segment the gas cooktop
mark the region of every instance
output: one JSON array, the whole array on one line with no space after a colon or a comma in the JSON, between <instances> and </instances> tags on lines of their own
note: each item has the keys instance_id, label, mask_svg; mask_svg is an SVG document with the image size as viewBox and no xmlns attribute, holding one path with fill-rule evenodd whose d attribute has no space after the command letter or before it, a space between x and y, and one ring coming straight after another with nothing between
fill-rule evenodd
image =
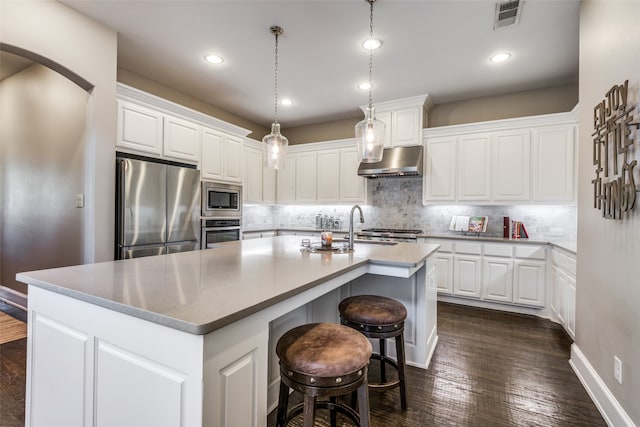
<instances>
[{"instance_id":1,"label":"gas cooktop","mask_svg":"<svg viewBox=\"0 0 640 427\"><path fill-rule=\"evenodd\" d=\"M391 234L421 234L423 230L411 229L404 229L382 228L370 228L368 229L362 229L361 232L364 233L370 233Z\"/></svg>"}]
</instances>

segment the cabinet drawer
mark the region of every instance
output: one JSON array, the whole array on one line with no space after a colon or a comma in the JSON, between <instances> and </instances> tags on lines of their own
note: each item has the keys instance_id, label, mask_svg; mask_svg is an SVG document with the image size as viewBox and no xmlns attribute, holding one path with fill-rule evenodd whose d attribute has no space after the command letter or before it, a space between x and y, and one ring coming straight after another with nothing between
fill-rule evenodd
<instances>
[{"instance_id":1,"label":"cabinet drawer","mask_svg":"<svg viewBox=\"0 0 640 427\"><path fill-rule=\"evenodd\" d=\"M576 275L576 259L570 256L567 256L567 266L566 268L568 272L574 276Z\"/></svg>"},{"instance_id":2,"label":"cabinet drawer","mask_svg":"<svg viewBox=\"0 0 640 427\"><path fill-rule=\"evenodd\" d=\"M439 247L438 252L447 252L449 253L453 252L453 242L444 240L439 240L429 239L428 242L432 244L440 244L440 249Z\"/></svg>"},{"instance_id":3,"label":"cabinet drawer","mask_svg":"<svg viewBox=\"0 0 640 427\"><path fill-rule=\"evenodd\" d=\"M480 243L472 242L455 242L455 252L460 253L480 255L482 247Z\"/></svg>"},{"instance_id":4,"label":"cabinet drawer","mask_svg":"<svg viewBox=\"0 0 640 427\"><path fill-rule=\"evenodd\" d=\"M521 244L523 245L515 245L515 258L524 258L544 260L546 256L545 246L535 245Z\"/></svg>"},{"instance_id":5,"label":"cabinet drawer","mask_svg":"<svg viewBox=\"0 0 640 427\"><path fill-rule=\"evenodd\" d=\"M487 256L510 257L512 257L513 253L513 245L497 244L485 244L484 249L484 255Z\"/></svg>"},{"instance_id":6,"label":"cabinet drawer","mask_svg":"<svg viewBox=\"0 0 640 427\"><path fill-rule=\"evenodd\" d=\"M568 263L568 259L567 255L564 254L557 250L552 250L552 260L553 264L565 269L567 268Z\"/></svg>"}]
</instances>

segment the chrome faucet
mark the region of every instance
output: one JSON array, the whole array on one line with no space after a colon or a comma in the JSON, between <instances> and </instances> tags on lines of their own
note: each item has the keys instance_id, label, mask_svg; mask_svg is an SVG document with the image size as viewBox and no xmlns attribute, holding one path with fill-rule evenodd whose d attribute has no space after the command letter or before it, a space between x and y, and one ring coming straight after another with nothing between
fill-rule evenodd
<instances>
[{"instance_id":1,"label":"chrome faucet","mask_svg":"<svg viewBox=\"0 0 640 427\"><path fill-rule=\"evenodd\" d=\"M358 209L360 214L360 223L365 223L364 218L362 210L360 206L358 205L354 205L351 210L350 214L349 229L348 244L348 248L349 250L353 250L354 246L354 235L353 218L354 212L357 208Z\"/></svg>"}]
</instances>

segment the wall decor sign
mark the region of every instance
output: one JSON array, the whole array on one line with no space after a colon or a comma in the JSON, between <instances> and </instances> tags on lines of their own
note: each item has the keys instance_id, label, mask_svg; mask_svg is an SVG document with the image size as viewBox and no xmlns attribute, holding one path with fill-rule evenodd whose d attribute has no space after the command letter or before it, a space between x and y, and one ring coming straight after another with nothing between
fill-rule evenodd
<instances>
[{"instance_id":1,"label":"wall decor sign","mask_svg":"<svg viewBox=\"0 0 640 427\"><path fill-rule=\"evenodd\" d=\"M594 192L594 208L601 210L604 218L611 219L621 219L623 214L632 210L636 202L636 195L635 172L638 160L630 160L634 153L634 140L632 134L633 127L640 128L640 123L634 122L634 106L628 106L628 79L621 85L614 85L605 95L604 99L595 106L593 113L593 164L595 168L595 177L592 181Z\"/></svg>"}]
</instances>

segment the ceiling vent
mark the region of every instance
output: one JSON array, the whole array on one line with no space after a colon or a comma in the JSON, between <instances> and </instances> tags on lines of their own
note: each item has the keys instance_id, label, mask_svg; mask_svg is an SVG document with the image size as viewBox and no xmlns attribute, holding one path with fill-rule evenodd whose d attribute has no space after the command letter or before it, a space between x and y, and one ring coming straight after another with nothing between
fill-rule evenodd
<instances>
[{"instance_id":1,"label":"ceiling vent","mask_svg":"<svg viewBox=\"0 0 640 427\"><path fill-rule=\"evenodd\" d=\"M494 30L500 28L502 28L513 25L518 23L521 12L523 0L508 0L496 3L495 12Z\"/></svg>"}]
</instances>

